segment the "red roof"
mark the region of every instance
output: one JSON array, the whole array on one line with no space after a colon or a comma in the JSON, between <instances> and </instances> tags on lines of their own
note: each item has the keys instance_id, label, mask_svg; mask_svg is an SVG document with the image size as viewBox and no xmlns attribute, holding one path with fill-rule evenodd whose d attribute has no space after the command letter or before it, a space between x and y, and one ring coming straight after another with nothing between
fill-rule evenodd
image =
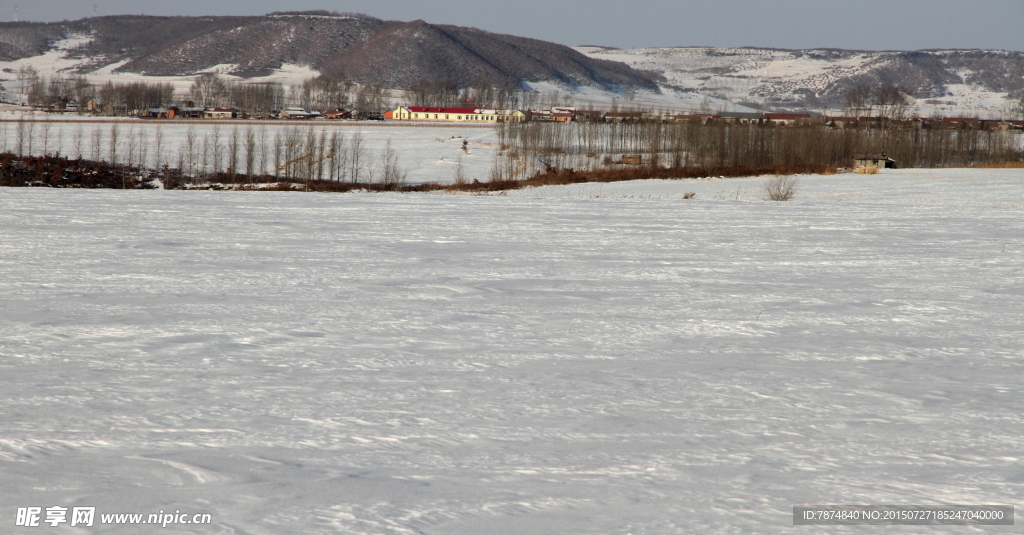
<instances>
[{"instance_id":1,"label":"red roof","mask_svg":"<svg viewBox=\"0 0 1024 535\"><path fill-rule=\"evenodd\" d=\"M768 120L794 120L802 118L807 118L811 116L808 114L784 113L765 113L764 118Z\"/></svg>"},{"instance_id":2,"label":"red roof","mask_svg":"<svg viewBox=\"0 0 1024 535\"><path fill-rule=\"evenodd\" d=\"M485 113L485 110L473 108L456 108L434 107L421 107L411 106L407 108L412 112L431 113L443 113L466 114L476 114Z\"/></svg>"}]
</instances>

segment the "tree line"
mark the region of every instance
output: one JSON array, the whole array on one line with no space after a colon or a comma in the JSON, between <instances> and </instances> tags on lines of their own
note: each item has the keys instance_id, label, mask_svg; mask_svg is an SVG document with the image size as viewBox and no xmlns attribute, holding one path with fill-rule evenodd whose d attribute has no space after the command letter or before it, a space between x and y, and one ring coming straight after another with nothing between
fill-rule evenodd
<instances>
[{"instance_id":1,"label":"tree line","mask_svg":"<svg viewBox=\"0 0 1024 535\"><path fill-rule=\"evenodd\" d=\"M380 84L357 84L349 79L320 75L286 87L280 82L250 82L227 79L215 73L203 73L195 77L186 94L178 95L171 83L136 81L126 83L108 82L96 86L81 74L43 76L30 66L23 66L17 73L18 82L30 105L47 107L77 103L80 113L86 113L86 103L93 101L115 115L126 115L136 110L169 107L177 101L189 101L196 107L233 107L246 116L264 116L290 105L318 111L326 111L334 109L380 111L388 109L394 105L393 91ZM543 93L526 90L516 85L494 86L484 80L462 87L451 80L422 80L409 87L400 98L407 104L417 106L465 107L500 109L528 109L537 107L570 106L574 103L570 96L554 91Z\"/></svg>"},{"instance_id":2,"label":"tree line","mask_svg":"<svg viewBox=\"0 0 1024 535\"><path fill-rule=\"evenodd\" d=\"M856 155L885 153L903 167L959 167L1024 160L1021 134L1010 131L972 130L925 130L909 128L866 129L860 128L831 129L813 125L799 126L777 126L762 124L701 123L690 121L677 123L646 122L626 123L503 123L496 125L499 143L493 174L493 179L508 179L527 176L548 168L587 170L635 165L663 169L757 167L780 165L826 165L838 168L851 166Z\"/></svg>"}]
</instances>

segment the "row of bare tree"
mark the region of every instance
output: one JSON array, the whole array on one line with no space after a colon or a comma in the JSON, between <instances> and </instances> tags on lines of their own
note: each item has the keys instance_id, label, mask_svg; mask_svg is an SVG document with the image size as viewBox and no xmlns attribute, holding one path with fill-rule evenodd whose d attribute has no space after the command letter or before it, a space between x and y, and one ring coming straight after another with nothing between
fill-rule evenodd
<instances>
[{"instance_id":1,"label":"row of bare tree","mask_svg":"<svg viewBox=\"0 0 1024 535\"><path fill-rule=\"evenodd\" d=\"M889 129L830 129L817 126L777 127L764 125L677 123L583 123L563 124L529 122L496 124L500 146L495 167L496 178L508 179L531 174L547 167L591 170L610 165L621 165L623 156L638 156L643 165L668 168L766 166L780 164L850 166L855 155L885 153L903 167L959 167L1024 159L1023 135L1010 131Z\"/></svg>"},{"instance_id":2,"label":"row of bare tree","mask_svg":"<svg viewBox=\"0 0 1024 535\"><path fill-rule=\"evenodd\" d=\"M68 136L59 123L22 121L0 123L0 152L10 152L19 158L32 155L57 155L63 150L72 158L106 162L112 165L157 169L169 167L196 184L226 178L233 182L253 182L322 180L336 182L371 183L397 187L405 184L406 172L400 167L398 154L389 141L377 152L367 144L359 132L348 135L338 131L316 130L311 126L304 130L298 127L278 129L271 138L266 127L233 128L228 131L216 125L201 132L192 124L177 147L170 146L159 126L154 129L113 123L109 127L97 125L88 131L79 123Z\"/></svg>"}]
</instances>

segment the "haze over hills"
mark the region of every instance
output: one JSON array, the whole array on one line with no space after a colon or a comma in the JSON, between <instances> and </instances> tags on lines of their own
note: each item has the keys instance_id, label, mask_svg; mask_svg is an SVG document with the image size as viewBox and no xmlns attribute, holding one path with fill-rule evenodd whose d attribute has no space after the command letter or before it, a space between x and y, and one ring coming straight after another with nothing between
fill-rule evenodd
<instances>
[{"instance_id":1,"label":"haze over hills","mask_svg":"<svg viewBox=\"0 0 1024 535\"><path fill-rule=\"evenodd\" d=\"M663 75L669 84L751 107L772 110L816 111L843 109L847 92L858 85L892 84L907 89L915 99L919 114L957 114L1004 115L1009 97L1019 99L1024 92L1024 53L995 50L856 51L834 49L790 50L759 48L715 48L707 47L619 49L600 47L575 47L592 58L620 61L638 69L653 71Z\"/></svg>"},{"instance_id":2,"label":"haze over hills","mask_svg":"<svg viewBox=\"0 0 1024 535\"><path fill-rule=\"evenodd\" d=\"M385 21L363 15L317 12L271 14L258 17L186 17L112 16L57 23L0 23L0 60L10 61L43 54L58 40L76 36L90 37L67 51L66 57L81 60L74 70L86 73L111 64L117 64L113 71L159 76L187 76L219 67L219 71L244 77L265 75L288 64L308 66L323 74L345 77L359 83L380 83L393 88L404 88L420 80L450 79L459 84L471 84L481 80L497 85L517 84L526 81L551 81L569 86L582 85L612 89L633 88L657 91L656 78L617 62L590 58L565 46L534 39L489 33L475 28L428 24L422 21L403 22Z\"/></svg>"}]
</instances>

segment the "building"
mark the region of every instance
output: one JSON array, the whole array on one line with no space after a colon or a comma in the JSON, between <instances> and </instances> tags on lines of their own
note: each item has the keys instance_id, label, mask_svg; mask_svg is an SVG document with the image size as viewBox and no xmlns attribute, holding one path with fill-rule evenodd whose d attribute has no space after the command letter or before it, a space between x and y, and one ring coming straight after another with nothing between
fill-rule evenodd
<instances>
[{"instance_id":1,"label":"building","mask_svg":"<svg viewBox=\"0 0 1024 535\"><path fill-rule=\"evenodd\" d=\"M339 108L334 108L336 109L329 110L323 113L323 116L329 119L349 119L353 116L350 111Z\"/></svg>"},{"instance_id":2,"label":"building","mask_svg":"<svg viewBox=\"0 0 1024 535\"><path fill-rule=\"evenodd\" d=\"M886 156L885 151L879 154L869 155L862 155L854 156L855 163L855 167L872 167L880 169L885 168L896 168L896 161Z\"/></svg>"},{"instance_id":3,"label":"building","mask_svg":"<svg viewBox=\"0 0 1024 535\"><path fill-rule=\"evenodd\" d=\"M727 124L758 124L762 119L762 114L759 112L722 112L716 115L720 115L721 121Z\"/></svg>"},{"instance_id":4,"label":"building","mask_svg":"<svg viewBox=\"0 0 1024 535\"><path fill-rule=\"evenodd\" d=\"M641 112L635 112L631 111L627 112L621 112L616 111L612 112L607 112L602 116L605 122L619 123L632 122L640 122L644 120L644 114Z\"/></svg>"},{"instance_id":5,"label":"building","mask_svg":"<svg viewBox=\"0 0 1024 535\"><path fill-rule=\"evenodd\" d=\"M765 113L763 117L766 123L782 126L789 126L794 125L800 122L804 122L810 118L810 114L784 113Z\"/></svg>"},{"instance_id":6,"label":"building","mask_svg":"<svg viewBox=\"0 0 1024 535\"><path fill-rule=\"evenodd\" d=\"M844 128L857 125L857 118L849 116L826 116L824 119L826 125L836 128Z\"/></svg>"},{"instance_id":7,"label":"building","mask_svg":"<svg viewBox=\"0 0 1024 535\"><path fill-rule=\"evenodd\" d=\"M176 117L183 118L202 118L205 113L205 109L200 107L188 107L172 106L168 108L168 118L172 118Z\"/></svg>"},{"instance_id":8,"label":"building","mask_svg":"<svg viewBox=\"0 0 1024 535\"><path fill-rule=\"evenodd\" d=\"M278 118L285 119L310 119L320 117L322 115L318 112L300 107L288 107L281 110L277 113Z\"/></svg>"},{"instance_id":9,"label":"building","mask_svg":"<svg viewBox=\"0 0 1024 535\"><path fill-rule=\"evenodd\" d=\"M671 117L668 120L672 122L697 123L704 125L715 122L723 117L717 114L705 114L678 114Z\"/></svg>"},{"instance_id":10,"label":"building","mask_svg":"<svg viewBox=\"0 0 1024 535\"><path fill-rule=\"evenodd\" d=\"M422 121L486 123L501 123L526 122L530 117L521 110L507 110L472 108L403 106L391 111L392 120Z\"/></svg>"},{"instance_id":11,"label":"building","mask_svg":"<svg viewBox=\"0 0 1024 535\"><path fill-rule=\"evenodd\" d=\"M166 108L148 108L139 112L139 118L149 118L164 119L173 117L174 112Z\"/></svg>"},{"instance_id":12,"label":"building","mask_svg":"<svg viewBox=\"0 0 1024 535\"><path fill-rule=\"evenodd\" d=\"M238 116L235 108L227 108L213 107L211 108L205 108L203 114L203 118L212 119L230 119Z\"/></svg>"},{"instance_id":13,"label":"building","mask_svg":"<svg viewBox=\"0 0 1024 535\"><path fill-rule=\"evenodd\" d=\"M575 120L576 108L572 107L552 107L550 111L551 113L551 119L555 122L572 122Z\"/></svg>"}]
</instances>

